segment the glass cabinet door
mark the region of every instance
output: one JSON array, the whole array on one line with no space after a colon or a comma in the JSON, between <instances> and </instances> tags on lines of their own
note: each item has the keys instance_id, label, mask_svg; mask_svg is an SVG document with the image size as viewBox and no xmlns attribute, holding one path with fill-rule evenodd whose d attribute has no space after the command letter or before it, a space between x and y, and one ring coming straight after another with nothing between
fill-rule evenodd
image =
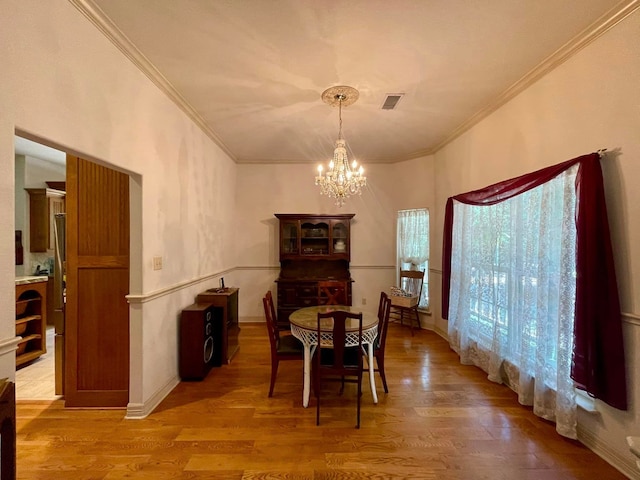
<instances>
[{"instance_id":1,"label":"glass cabinet door","mask_svg":"<svg viewBox=\"0 0 640 480\"><path fill-rule=\"evenodd\" d=\"M312 220L301 223L301 241L302 255L329 255L329 225L325 222L316 222Z\"/></svg>"},{"instance_id":2,"label":"glass cabinet door","mask_svg":"<svg viewBox=\"0 0 640 480\"><path fill-rule=\"evenodd\" d=\"M333 221L332 224L332 253L338 255L342 254L347 255L349 252L349 228L347 224L343 222L339 221Z\"/></svg>"},{"instance_id":3,"label":"glass cabinet door","mask_svg":"<svg viewBox=\"0 0 640 480\"><path fill-rule=\"evenodd\" d=\"M281 255L299 255L298 226L298 221L283 221L281 224L280 247Z\"/></svg>"}]
</instances>

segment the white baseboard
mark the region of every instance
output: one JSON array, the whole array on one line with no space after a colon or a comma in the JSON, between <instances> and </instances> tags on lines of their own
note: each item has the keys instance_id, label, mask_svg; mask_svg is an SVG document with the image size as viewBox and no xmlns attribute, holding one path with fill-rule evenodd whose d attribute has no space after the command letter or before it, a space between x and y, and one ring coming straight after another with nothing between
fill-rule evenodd
<instances>
[{"instance_id":1,"label":"white baseboard","mask_svg":"<svg viewBox=\"0 0 640 480\"><path fill-rule=\"evenodd\" d=\"M144 419L155 409L180 382L180 380L177 376L172 379L163 387L159 390L149 399L143 403L129 403L127 406L127 412L124 419Z\"/></svg>"},{"instance_id":2,"label":"white baseboard","mask_svg":"<svg viewBox=\"0 0 640 480\"><path fill-rule=\"evenodd\" d=\"M632 480L640 480L640 471L633 460L622 455L621 453L614 450L608 445L596 437L593 433L579 424L578 427L578 440L608 463Z\"/></svg>"}]
</instances>

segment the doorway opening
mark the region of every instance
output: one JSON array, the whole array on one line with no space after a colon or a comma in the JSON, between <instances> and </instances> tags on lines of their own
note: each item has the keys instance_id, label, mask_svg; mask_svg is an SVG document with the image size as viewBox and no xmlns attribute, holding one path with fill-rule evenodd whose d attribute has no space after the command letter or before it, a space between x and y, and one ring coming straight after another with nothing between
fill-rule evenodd
<instances>
[{"instance_id":1,"label":"doorway opening","mask_svg":"<svg viewBox=\"0 0 640 480\"><path fill-rule=\"evenodd\" d=\"M56 394L55 352L54 339L55 333L54 322L55 316L60 313L54 311L53 295L55 252L54 245L45 238L44 244L35 246L31 244L30 195L26 189L64 192L66 179L66 153L19 136L15 136L15 220L16 238L20 237L22 250L20 258L16 258L15 278L36 277L46 283L47 297L42 309L46 311L46 327L44 333L45 353L32 360L17 366L16 373L16 400L55 400L63 397Z\"/></svg>"}]
</instances>

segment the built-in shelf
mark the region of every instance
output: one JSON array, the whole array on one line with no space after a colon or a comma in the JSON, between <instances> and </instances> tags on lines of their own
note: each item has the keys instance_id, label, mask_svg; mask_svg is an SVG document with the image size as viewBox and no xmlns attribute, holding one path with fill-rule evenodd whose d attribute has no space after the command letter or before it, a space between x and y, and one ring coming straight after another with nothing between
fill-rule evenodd
<instances>
[{"instance_id":1,"label":"built-in shelf","mask_svg":"<svg viewBox=\"0 0 640 480\"><path fill-rule=\"evenodd\" d=\"M16 366L20 366L36 359L46 352L46 302L47 282L46 277L42 282L20 284L16 284L16 316L15 320L16 336L21 337L17 344L16 355Z\"/></svg>"}]
</instances>

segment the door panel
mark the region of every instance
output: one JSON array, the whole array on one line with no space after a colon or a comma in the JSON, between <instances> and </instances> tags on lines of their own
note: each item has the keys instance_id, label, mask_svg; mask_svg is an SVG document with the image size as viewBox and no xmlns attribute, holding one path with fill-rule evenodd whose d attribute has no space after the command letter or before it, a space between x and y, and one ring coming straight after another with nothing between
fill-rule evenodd
<instances>
[{"instance_id":1,"label":"door panel","mask_svg":"<svg viewBox=\"0 0 640 480\"><path fill-rule=\"evenodd\" d=\"M129 310L125 295L129 293L129 179L127 175L68 154L67 159L67 267L65 324L65 405L71 407L126 407L129 395Z\"/></svg>"}]
</instances>

